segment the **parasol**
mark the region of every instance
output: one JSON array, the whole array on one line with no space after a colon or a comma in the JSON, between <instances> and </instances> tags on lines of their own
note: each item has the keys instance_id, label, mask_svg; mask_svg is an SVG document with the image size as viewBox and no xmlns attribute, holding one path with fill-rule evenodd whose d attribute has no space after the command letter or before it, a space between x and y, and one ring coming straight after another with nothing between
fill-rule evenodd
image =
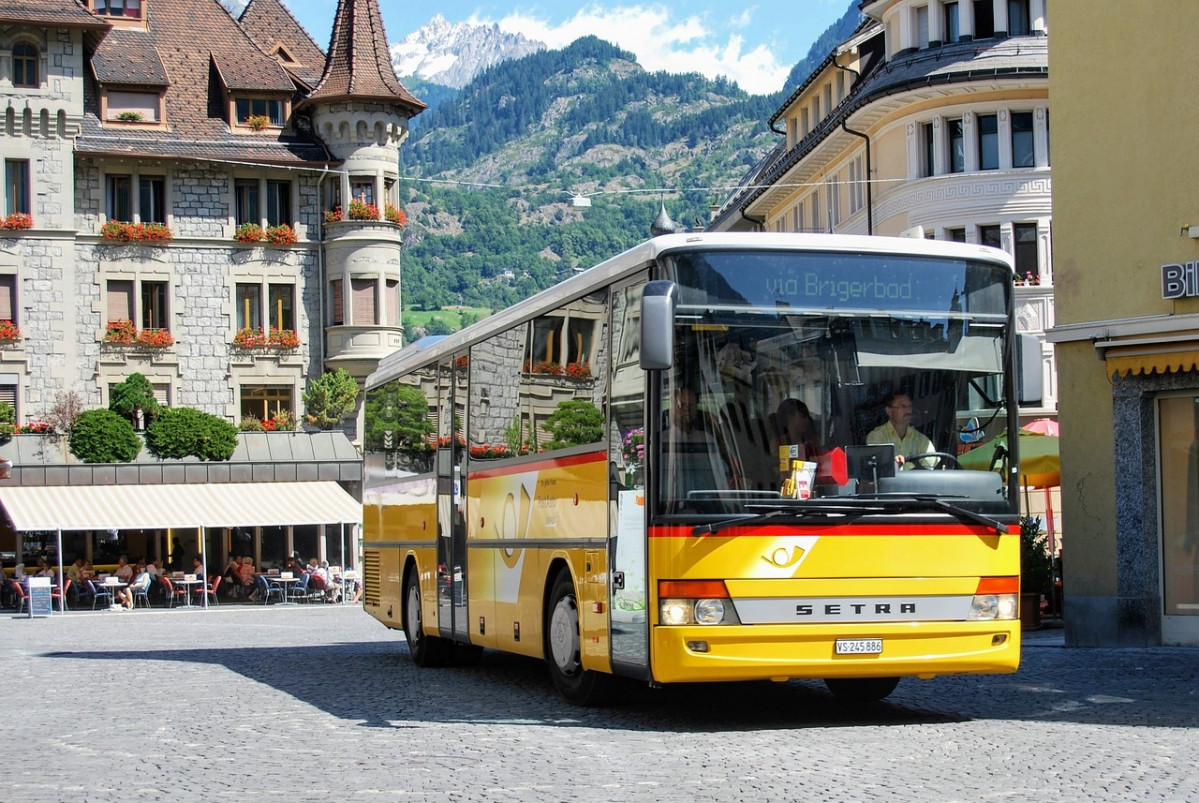
<instances>
[{"instance_id":1,"label":"parasol","mask_svg":"<svg viewBox=\"0 0 1199 803\"><path fill-rule=\"evenodd\" d=\"M1019 456L1019 483L1027 487L1047 488L1060 485L1059 437L1020 430L1017 445ZM978 470L993 470L1004 473L1010 457L1007 432L1004 432L986 443L959 456L958 461L963 469Z\"/></svg>"}]
</instances>

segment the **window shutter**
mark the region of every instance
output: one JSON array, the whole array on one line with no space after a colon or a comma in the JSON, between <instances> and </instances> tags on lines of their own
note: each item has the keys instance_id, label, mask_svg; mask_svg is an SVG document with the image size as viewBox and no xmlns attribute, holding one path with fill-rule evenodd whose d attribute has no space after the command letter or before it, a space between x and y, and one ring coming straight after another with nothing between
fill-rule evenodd
<instances>
[{"instance_id":1,"label":"window shutter","mask_svg":"<svg viewBox=\"0 0 1199 803\"><path fill-rule=\"evenodd\" d=\"M340 278L330 281L331 289L331 325L344 325L344 311L343 282Z\"/></svg>"},{"instance_id":2,"label":"window shutter","mask_svg":"<svg viewBox=\"0 0 1199 803\"><path fill-rule=\"evenodd\" d=\"M166 383L155 383L152 385L155 401L161 406L169 406L169 393L170 385Z\"/></svg>"},{"instance_id":3,"label":"window shutter","mask_svg":"<svg viewBox=\"0 0 1199 803\"><path fill-rule=\"evenodd\" d=\"M352 309L351 324L356 325L376 325L376 281L372 279L351 279L352 297Z\"/></svg>"},{"instance_id":4,"label":"window shutter","mask_svg":"<svg viewBox=\"0 0 1199 803\"><path fill-rule=\"evenodd\" d=\"M16 307L15 298L16 276L12 274L0 275L0 321L9 321L15 323L20 323L14 318Z\"/></svg>"},{"instance_id":5,"label":"window shutter","mask_svg":"<svg viewBox=\"0 0 1199 803\"><path fill-rule=\"evenodd\" d=\"M9 404L17 412L17 390L18 386L15 384L0 384L0 402ZM18 412L18 421L19 419L19 410Z\"/></svg>"},{"instance_id":6,"label":"window shutter","mask_svg":"<svg viewBox=\"0 0 1199 803\"><path fill-rule=\"evenodd\" d=\"M384 324L390 326L399 326L398 316L399 312L399 282L394 280L387 280L386 284L385 299L385 316Z\"/></svg>"},{"instance_id":7,"label":"window shutter","mask_svg":"<svg viewBox=\"0 0 1199 803\"><path fill-rule=\"evenodd\" d=\"M130 280L110 280L107 285L108 289L108 322L119 320L133 320L133 301L134 283Z\"/></svg>"}]
</instances>

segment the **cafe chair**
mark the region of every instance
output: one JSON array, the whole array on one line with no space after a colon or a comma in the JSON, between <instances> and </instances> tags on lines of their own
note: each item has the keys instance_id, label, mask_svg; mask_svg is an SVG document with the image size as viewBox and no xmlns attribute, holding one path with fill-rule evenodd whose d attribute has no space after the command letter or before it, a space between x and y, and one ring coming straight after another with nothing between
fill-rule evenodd
<instances>
[{"instance_id":1,"label":"cafe chair","mask_svg":"<svg viewBox=\"0 0 1199 803\"><path fill-rule=\"evenodd\" d=\"M96 610L97 605L103 600L105 609L112 604L113 596L110 590L104 589L102 585L99 586L89 579L86 582L89 588L92 599L92 611Z\"/></svg>"},{"instance_id":2,"label":"cafe chair","mask_svg":"<svg viewBox=\"0 0 1199 803\"><path fill-rule=\"evenodd\" d=\"M217 591L222 581L222 577L218 575L214 575L209 583L202 587L196 588L193 593L199 600L202 605L205 594L210 600L213 606L219 605Z\"/></svg>"},{"instance_id":3,"label":"cafe chair","mask_svg":"<svg viewBox=\"0 0 1199 803\"><path fill-rule=\"evenodd\" d=\"M60 612L66 612L67 608L67 594L70 590L72 582L69 578L65 581L65 587L53 586L51 595L52 597L52 606L54 600L57 600Z\"/></svg>"},{"instance_id":4,"label":"cafe chair","mask_svg":"<svg viewBox=\"0 0 1199 803\"><path fill-rule=\"evenodd\" d=\"M85 579L74 581L72 588L73 595L72 605L77 608L81 608L89 602L94 602L94 595L89 582Z\"/></svg>"},{"instance_id":5,"label":"cafe chair","mask_svg":"<svg viewBox=\"0 0 1199 803\"><path fill-rule=\"evenodd\" d=\"M21 583L14 580L9 582L17 601L17 612L20 613L24 610L28 610L29 602L28 595Z\"/></svg>"},{"instance_id":6,"label":"cafe chair","mask_svg":"<svg viewBox=\"0 0 1199 803\"><path fill-rule=\"evenodd\" d=\"M282 588L279 584L270 582L265 575L260 574L256 576L256 580L261 597L262 604L267 604L273 595L279 601L284 601L284 593Z\"/></svg>"},{"instance_id":7,"label":"cafe chair","mask_svg":"<svg viewBox=\"0 0 1199 803\"><path fill-rule=\"evenodd\" d=\"M177 601L186 598L188 592L186 587L177 587L169 580L171 579L163 575L162 580L166 595L166 601L167 607L174 607Z\"/></svg>"},{"instance_id":8,"label":"cafe chair","mask_svg":"<svg viewBox=\"0 0 1199 803\"><path fill-rule=\"evenodd\" d=\"M308 588L311 575L305 573L301 577L298 582L291 585L287 592L287 596L289 600L304 602L308 601L309 590Z\"/></svg>"},{"instance_id":9,"label":"cafe chair","mask_svg":"<svg viewBox=\"0 0 1199 803\"><path fill-rule=\"evenodd\" d=\"M152 607L150 605L149 594L150 586L148 583L147 586L134 591L134 609L138 606L139 602L146 608Z\"/></svg>"}]
</instances>

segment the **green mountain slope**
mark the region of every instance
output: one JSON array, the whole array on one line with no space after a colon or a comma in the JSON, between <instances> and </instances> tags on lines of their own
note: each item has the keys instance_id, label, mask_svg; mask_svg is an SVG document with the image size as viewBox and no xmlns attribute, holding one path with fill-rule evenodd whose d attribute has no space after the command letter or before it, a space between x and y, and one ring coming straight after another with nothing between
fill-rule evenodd
<instances>
[{"instance_id":1,"label":"green mountain slope","mask_svg":"<svg viewBox=\"0 0 1199 803\"><path fill-rule=\"evenodd\" d=\"M413 121L411 136L401 152L402 195L409 222L402 260L404 306L419 311L454 306L500 309L648 238L650 225L662 204L676 222L702 229L710 210L780 138L765 125L786 95L751 96L730 82L689 74L646 73L632 55L592 36L557 51L545 51L490 67L457 93L439 93L436 104ZM569 202L576 193L589 196L592 206L580 209ZM424 333L424 327L413 325L406 334L409 339Z\"/></svg>"}]
</instances>

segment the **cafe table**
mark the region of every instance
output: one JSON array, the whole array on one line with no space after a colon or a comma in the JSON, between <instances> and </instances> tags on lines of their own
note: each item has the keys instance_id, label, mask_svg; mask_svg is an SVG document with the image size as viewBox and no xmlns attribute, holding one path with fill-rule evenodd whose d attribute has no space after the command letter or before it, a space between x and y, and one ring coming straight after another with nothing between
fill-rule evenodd
<instances>
[{"instance_id":1,"label":"cafe table","mask_svg":"<svg viewBox=\"0 0 1199 803\"><path fill-rule=\"evenodd\" d=\"M181 578L170 578L173 585L183 587L187 593L184 596L184 607L192 607L192 591L193 587L205 584L205 580L193 575L185 575Z\"/></svg>"}]
</instances>

